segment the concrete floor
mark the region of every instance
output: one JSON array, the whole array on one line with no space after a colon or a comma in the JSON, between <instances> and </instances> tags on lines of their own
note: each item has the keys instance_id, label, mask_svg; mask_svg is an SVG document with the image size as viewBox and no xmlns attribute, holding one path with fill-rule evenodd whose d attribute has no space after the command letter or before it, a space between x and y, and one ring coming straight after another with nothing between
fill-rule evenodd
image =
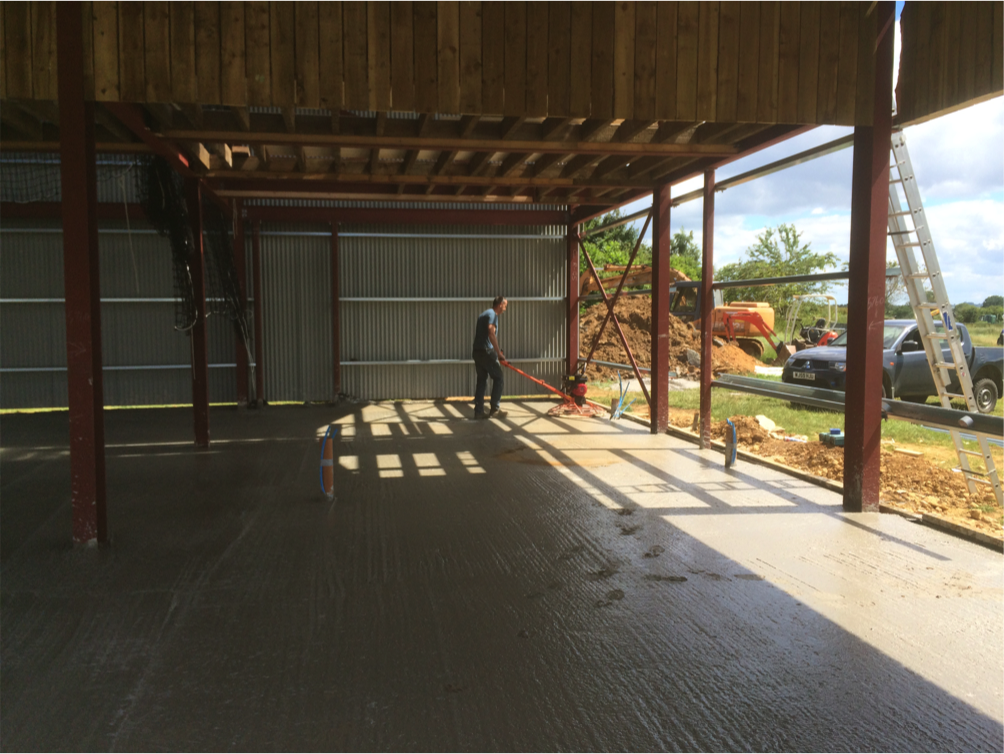
<instances>
[{"instance_id":1,"label":"concrete floor","mask_svg":"<svg viewBox=\"0 0 1004 754\"><path fill-rule=\"evenodd\" d=\"M547 418L548 402L510 404L506 421L469 422L463 403L413 403L332 408L273 407L260 411L213 410L213 449L193 450L189 411L117 411L107 413L109 518L114 544L100 550L70 547L66 414L3 417L0 462L0 736L4 750L886 750L1002 750L1004 746L1004 568L1001 554L890 515L843 515L837 494L748 463L725 473L720 455L626 422ZM327 503L318 489L316 432L331 420L341 427L336 503Z\"/></svg>"}]
</instances>

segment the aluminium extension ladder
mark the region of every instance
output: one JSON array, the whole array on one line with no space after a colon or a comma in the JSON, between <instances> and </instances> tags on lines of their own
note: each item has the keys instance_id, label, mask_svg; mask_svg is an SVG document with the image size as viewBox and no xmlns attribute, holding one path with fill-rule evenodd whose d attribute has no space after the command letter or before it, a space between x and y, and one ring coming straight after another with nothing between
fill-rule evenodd
<instances>
[{"instance_id":1,"label":"aluminium extension ladder","mask_svg":"<svg viewBox=\"0 0 1004 754\"><path fill-rule=\"evenodd\" d=\"M964 399L970 412L977 412L971 375L964 356L962 340L939 266L912 165L902 131L898 129L892 136L893 163L890 170L888 227L934 380L941 406L950 409L950 399ZM960 431L953 428L950 432L970 494L977 495L977 485L991 485L998 504L1002 504L1002 490L1000 480L991 455L987 435L977 434L980 452L965 448ZM961 394L949 393L952 371L957 373ZM969 457L983 457L983 470L971 468ZM934 302L928 302L924 286L926 280L934 294ZM947 341L952 360L947 362L941 341ZM903 209L897 185L901 187L907 206ZM914 249L918 249L924 266L918 265Z\"/></svg>"}]
</instances>

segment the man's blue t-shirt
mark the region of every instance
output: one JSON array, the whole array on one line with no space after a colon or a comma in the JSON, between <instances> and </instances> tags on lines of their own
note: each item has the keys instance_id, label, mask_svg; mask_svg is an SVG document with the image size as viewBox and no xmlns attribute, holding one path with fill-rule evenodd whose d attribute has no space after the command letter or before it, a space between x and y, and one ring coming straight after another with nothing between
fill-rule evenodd
<instances>
[{"instance_id":1,"label":"man's blue t-shirt","mask_svg":"<svg viewBox=\"0 0 1004 754\"><path fill-rule=\"evenodd\" d=\"M476 330L473 347L474 350L484 350L490 352L494 351L489 338L488 326L494 324L497 338L499 330L499 325L498 316L493 308L490 308L480 314L477 321Z\"/></svg>"}]
</instances>

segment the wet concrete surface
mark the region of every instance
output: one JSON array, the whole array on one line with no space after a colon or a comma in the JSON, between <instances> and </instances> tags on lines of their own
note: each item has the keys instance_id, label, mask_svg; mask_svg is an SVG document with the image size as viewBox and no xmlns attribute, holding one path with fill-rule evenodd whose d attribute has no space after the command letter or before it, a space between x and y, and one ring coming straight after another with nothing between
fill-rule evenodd
<instances>
[{"instance_id":1,"label":"wet concrete surface","mask_svg":"<svg viewBox=\"0 0 1004 754\"><path fill-rule=\"evenodd\" d=\"M463 403L418 403L212 411L213 447L205 452L191 447L191 415L183 410L107 412L110 548L71 548L65 414L4 416L0 474L0 735L4 750L308 750L1003 750L1004 605L1001 554L893 516L844 515L838 494L744 462L727 473L718 454L626 422L546 417L547 402L510 404L506 420L472 422ZM319 492L316 433L329 422L338 422L337 500L330 504Z\"/></svg>"}]
</instances>

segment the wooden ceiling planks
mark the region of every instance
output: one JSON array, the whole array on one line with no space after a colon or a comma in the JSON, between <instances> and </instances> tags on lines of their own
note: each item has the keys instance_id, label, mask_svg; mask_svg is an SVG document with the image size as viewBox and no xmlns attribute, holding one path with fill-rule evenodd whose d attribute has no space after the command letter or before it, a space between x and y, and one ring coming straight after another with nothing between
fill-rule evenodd
<instances>
[{"instance_id":1,"label":"wooden ceiling planks","mask_svg":"<svg viewBox=\"0 0 1004 754\"><path fill-rule=\"evenodd\" d=\"M905 124L917 123L1000 94L1004 88L1004 51L1002 47L1004 2L936 3L907 3L901 16L902 44L899 79L896 94L899 121Z\"/></svg>"},{"instance_id":2,"label":"wooden ceiling planks","mask_svg":"<svg viewBox=\"0 0 1004 754\"><path fill-rule=\"evenodd\" d=\"M865 19L870 3L684 2L528 2L417 2L234 2L85 2L89 79L96 100L191 105L272 106L291 112L294 107L406 112L568 118L854 125L871 122L870 78L873 25ZM901 119L910 123L1002 92L1002 3L910 3L903 13L903 52L899 92ZM55 100L55 3L3 3L0 12L0 98Z\"/></svg>"}]
</instances>

